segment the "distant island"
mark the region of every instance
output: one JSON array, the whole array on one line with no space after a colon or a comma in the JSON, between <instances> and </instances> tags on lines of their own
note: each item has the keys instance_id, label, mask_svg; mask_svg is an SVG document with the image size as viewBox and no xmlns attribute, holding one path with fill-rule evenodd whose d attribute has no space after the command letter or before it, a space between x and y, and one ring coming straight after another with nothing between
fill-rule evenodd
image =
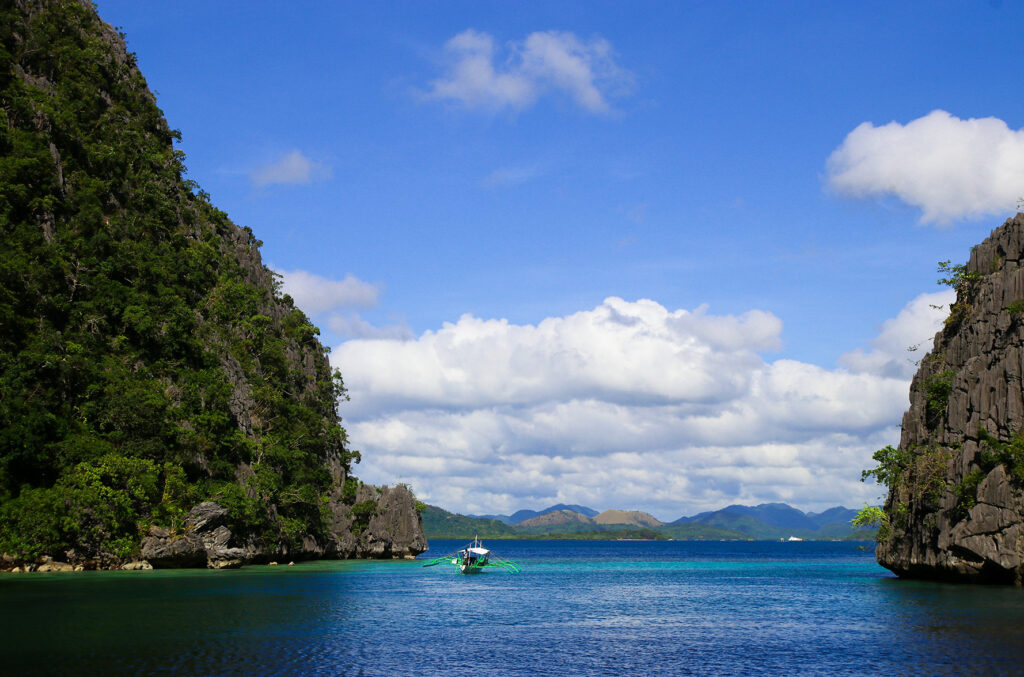
<instances>
[{"instance_id":1,"label":"distant island","mask_svg":"<svg viewBox=\"0 0 1024 677\"><path fill-rule=\"evenodd\" d=\"M492 539L566 539L589 540L639 539L650 540L767 540L794 537L807 540L874 540L876 530L854 528L850 522L859 511L839 506L817 513L805 513L787 504L771 503L754 506L734 505L665 523L645 512L618 510L597 511L586 506L558 504L539 511L521 510L509 515L464 515L452 513L436 506L426 505L421 514L427 539L456 539L478 537Z\"/></svg>"}]
</instances>

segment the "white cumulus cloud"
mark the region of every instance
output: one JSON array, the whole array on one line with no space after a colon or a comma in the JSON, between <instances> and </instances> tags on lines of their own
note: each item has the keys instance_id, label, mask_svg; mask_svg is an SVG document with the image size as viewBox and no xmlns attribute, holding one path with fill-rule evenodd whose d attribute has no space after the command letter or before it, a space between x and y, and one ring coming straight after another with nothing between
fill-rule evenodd
<instances>
[{"instance_id":1,"label":"white cumulus cloud","mask_svg":"<svg viewBox=\"0 0 1024 677\"><path fill-rule=\"evenodd\" d=\"M765 354L779 347L783 322L772 314L754 310L738 316L713 315L705 308L672 311L653 301L610 298L595 308L527 325L467 316L410 340L351 340L334 349L331 362L343 371L353 399L342 408L353 444L365 453L359 476L373 482L408 481L423 500L463 512L501 512L562 502L646 510L666 520L737 502L787 501L805 509L821 509L844 503L852 507L878 499L881 490L858 480L875 449L898 440L898 423L908 403L909 371L889 368L875 353L896 359L895 345L929 327L934 319L921 309L942 296L924 294L886 325L870 349L847 359L851 366L831 369L790 360L767 361Z\"/></svg>"},{"instance_id":2,"label":"white cumulus cloud","mask_svg":"<svg viewBox=\"0 0 1024 677\"><path fill-rule=\"evenodd\" d=\"M412 330L405 324L394 324L381 327L372 324L364 319L357 313L332 313L327 319L327 326L332 332L341 337L357 339L388 339L405 340L413 338Z\"/></svg>"},{"instance_id":3,"label":"white cumulus cloud","mask_svg":"<svg viewBox=\"0 0 1024 677\"><path fill-rule=\"evenodd\" d=\"M466 407L594 397L613 402L712 402L730 398L747 387L748 370L743 367L759 364L758 351L777 347L781 322L769 313L754 311L739 317L711 317L683 310L671 312L653 301L628 302L610 297L599 307L564 317L548 318L536 325L515 325L503 320L486 320L467 315L413 341L371 342L351 341L337 348L350 379L366 385L366 406Z\"/></svg>"},{"instance_id":4,"label":"white cumulus cloud","mask_svg":"<svg viewBox=\"0 0 1024 677\"><path fill-rule=\"evenodd\" d=\"M867 121L854 128L827 160L828 183L838 193L856 197L893 196L922 210L922 222L946 224L961 218L997 214L1012 210L1024 191L1024 130L1011 130L1004 121L992 117L960 119L940 109L904 125L894 121L878 127Z\"/></svg>"},{"instance_id":5,"label":"white cumulus cloud","mask_svg":"<svg viewBox=\"0 0 1024 677\"><path fill-rule=\"evenodd\" d=\"M282 278L282 290L292 297L296 305L309 315L316 315L330 310L354 308L371 308L377 305L380 291L375 285L360 280L352 275L347 275L341 280L330 279L304 270L275 270Z\"/></svg>"},{"instance_id":6,"label":"white cumulus cloud","mask_svg":"<svg viewBox=\"0 0 1024 677\"><path fill-rule=\"evenodd\" d=\"M502 49L496 47L494 38L489 34L469 29L450 39L445 45L448 69L445 76L432 81L424 98L452 101L469 108L522 110L531 106L545 93L554 92L566 95L578 106L591 113L610 113L609 97L621 94L632 80L630 74L616 64L610 43L602 38L581 39L569 32L550 31L530 33L522 42L510 42Z\"/></svg>"},{"instance_id":7,"label":"white cumulus cloud","mask_svg":"<svg viewBox=\"0 0 1024 677\"><path fill-rule=\"evenodd\" d=\"M918 362L931 348L934 336L942 327L943 321L949 314L949 305L955 302L956 292L951 289L938 292L921 294L905 306L897 317L885 321L878 336L872 341L870 349L859 348L839 357L839 364L852 371L908 379L916 372Z\"/></svg>"},{"instance_id":8,"label":"white cumulus cloud","mask_svg":"<svg viewBox=\"0 0 1024 677\"><path fill-rule=\"evenodd\" d=\"M255 187L264 187L275 184L310 184L314 179L327 175L328 169L323 165L313 161L298 150L294 150L275 161L260 167L251 172L250 177Z\"/></svg>"}]
</instances>

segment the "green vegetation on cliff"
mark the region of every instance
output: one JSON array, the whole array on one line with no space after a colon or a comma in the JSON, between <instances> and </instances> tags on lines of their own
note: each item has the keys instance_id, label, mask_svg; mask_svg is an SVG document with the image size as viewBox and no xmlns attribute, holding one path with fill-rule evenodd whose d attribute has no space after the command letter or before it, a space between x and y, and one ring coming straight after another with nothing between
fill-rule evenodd
<instances>
[{"instance_id":1,"label":"green vegetation on cliff","mask_svg":"<svg viewBox=\"0 0 1024 677\"><path fill-rule=\"evenodd\" d=\"M1021 518L1024 513L1024 422L1024 389L1020 388L1024 324L1020 322L1021 286L1024 276L1024 214L1018 214L993 231L987 239L973 248L966 265L939 264L940 284L952 287L957 294L943 329L936 336L931 352L922 359L910 389L910 407L903 417L900 447L885 447L874 454L879 466L863 473L889 488L883 508L865 508L857 521L879 526L877 561L902 577L1017 584L1024 582Z\"/></svg>"},{"instance_id":2,"label":"green vegetation on cliff","mask_svg":"<svg viewBox=\"0 0 1024 677\"><path fill-rule=\"evenodd\" d=\"M336 412L336 400L345 393L339 373L332 372L315 327L280 289L259 258L259 242L248 229L238 229L185 174L183 154L172 146L179 134L169 128L119 35L99 20L91 6L72 0L19 0L0 9L0 552L24 559L75 549L79 556L113 560L131 556L149 525L178 528L189 507L213 499L229 509L232 531L257 541L297 543L305 536L324 537L330 518L327 502L354 460Z\"/></svg>"}]
</instances>

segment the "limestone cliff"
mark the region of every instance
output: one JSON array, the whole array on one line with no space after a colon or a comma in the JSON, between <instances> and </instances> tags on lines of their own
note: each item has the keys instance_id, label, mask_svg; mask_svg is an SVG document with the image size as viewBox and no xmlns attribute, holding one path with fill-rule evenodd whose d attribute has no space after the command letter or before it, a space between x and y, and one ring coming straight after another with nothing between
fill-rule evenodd
<instances>
[{"instance_id":1,"label":"limestone cliff","mask_svg":"<svg viewBox=\"0 0 1024 677\"><path fill-rule=\"evenodd\" d=\"M229 528L230 517L227 510L214 502L205 502L193 507L182 528L176 531L153 526L140 545L140 560L155 568L205 567L218 569L238 567L246 563L262 563L280 560L319 558L411 558L428 549L421 518L415 507L415 499L406 486L376 488L363 484L358 491L359 502L352 507L338 501L331 502L333 518L329 539L322 543L311 537L305 538L299 547L292 547L284 540L269 544L236 537ZM367 509L361 512L357 506L362 506Z\"/></svg>"},{"instance_id":2,"label":"limestone cliff","mask_svg":"<svg viewBox=\"0 0 1024 677\"><path fill-rule=\"evenodd\" d=\"M967 265L948 269L958 294L944 327L935 337L933 350L923 359L911 385L909 410L904 414L900 447L886 455L883 465L890 478L890 491L884 507L889 523L883 526L877 556L879 562L901 576L1021 584L1024 573L1024 417L1024 214L1019 214L991 233L990 237L972 249Z\"/></svg>"},{"instance_id":3,"label":"limestone cliff","mask_svg":"<svg viewBox=\"0 0 1024 677\"><path fill-rule=\"evenodd\" d=\"M393 557L415 555L427 547L415 499L405 487L378 489L360 484L350 473L360 454L350 449L337 412L337 400L346 394L340 375L331 368L316 329L263 264L255 234L232 223L185 174L184 155L173 147L180 134L169 127L121 35L100 19L86 0L16 0L0 4L0 556L0 569L45 561L110 568L146 556L165 566L232 566L240 562L321 557Z\"/></svg>"}]
</instances>

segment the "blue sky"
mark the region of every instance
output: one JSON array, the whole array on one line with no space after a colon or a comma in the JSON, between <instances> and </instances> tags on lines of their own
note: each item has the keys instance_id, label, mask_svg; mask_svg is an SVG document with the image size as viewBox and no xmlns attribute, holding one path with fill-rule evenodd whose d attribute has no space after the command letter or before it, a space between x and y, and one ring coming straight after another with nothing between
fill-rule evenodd
<instances>
[{"instance_id":1,"label":"blue sky","mask_svg":"<svg viewBox=\"0 0 1024 677\"><path fill-rule=\"evenodd\" d=\"M857 481L874 448L896 442L912 366L898 346L927 342L938 323L935 262L966 259L969 249L1012 213L1024 186L1024 114L1015 90L1024 56L1015 48L1024 10L1014 3L611 3L288 3L147 3L101 0L100 16L123 31L171 126L181 130L190 173L221 209L262 238L264 260L284 274L286 287L316 320L354 396L342 409L354 444L366 457L357 474L372 482L406 481L424 499L454 510L493 512L564 502L649 510L664 520L734 502L782 500L810 509L874 500L880 492Z\"/></svg>"}]
</instances>

